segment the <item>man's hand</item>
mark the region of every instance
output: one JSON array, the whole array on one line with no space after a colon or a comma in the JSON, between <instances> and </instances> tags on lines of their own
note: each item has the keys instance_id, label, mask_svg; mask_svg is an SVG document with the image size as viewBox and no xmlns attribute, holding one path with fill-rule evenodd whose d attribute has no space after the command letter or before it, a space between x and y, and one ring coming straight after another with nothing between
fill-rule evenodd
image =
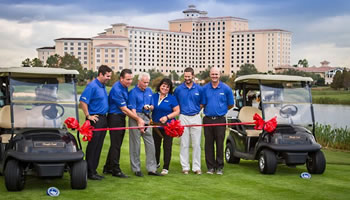
<instances>
[{"instance_id":1,"label":"man's hand","mask_svg":"<svg viewBox=\"0 0 350 200\"><path fill-rule=\"evenodd\" d=\"M98 117L98 115L88 115L87 119L93 121L95 123L99 120Z\"/></svg>"},{"instance_id":2,"label":"man's hand","mask_svg":"<svg viewBox=\"0 0 350 200\"><path fill-rule=\"evenodd\" d=\"M145 125L145 123L143 119L141 118L140 117L137 121L138 126L140 127L144 127ZM145 133L145 129L144 128L140 128L140 132L143 133Z\"/></svg>"}]
</instances>

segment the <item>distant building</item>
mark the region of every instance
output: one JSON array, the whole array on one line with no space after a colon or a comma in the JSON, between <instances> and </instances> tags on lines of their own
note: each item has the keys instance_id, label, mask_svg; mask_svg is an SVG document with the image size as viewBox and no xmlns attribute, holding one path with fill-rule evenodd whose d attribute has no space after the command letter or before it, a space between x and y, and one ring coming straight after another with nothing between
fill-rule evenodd
<instances>
[{"instance_id":1,"label":"distant building","mask_svg":"<svg viewBox=\"0 0 350 200\"><path fill-rule=\"evenodd\" d=\"M284 65L276 67L275 68L275 72L277 73L285 71L291 69L306 72L317 74L318 74L323 78L325 79L325 84L331 84L333 80L333 78L338 71L343 72L344 69L339 67L333 67L329 66L330 62L326 61L322 61L320 67L316 67L314 66L305 68L303 67L293 67L289 65Z\"/></svg>"},{"instance_id":2,"label":"distant building","mask_svg":"<svg viewBox=\"0 0 350 200\"><path fill-rule=\"evenodd\" d=\"M194 5L190 5L184 12L184 18L169 21L169 30L130 26L123 23L119 23L113 24L103 32L92 38L60 38L55 40L55 53L62 56L66 53L73 55L80 60L84 68L95 70L102 64L106 64L116 71L119 71L124 68L129 68L136 74L152 69L167 74L173 71L181 74L186 67L191 67L198 73L203 71L210 67L218 67L224 74L229 75L238 71L240 66L247 63L255 65L259 72L264 72L273 71L276 66L285 65L290 65L290 54L292 33L288 31L279 29L269 29L249 30L247 19L232 17L207 17L207 11L198 11ZM42 56L43 50L38 51L38 57L42 60L46 58Z\"/></svg>"},{"instance_id":3,"label":"distant building","mask_svg":"<svg viewBox=\"0 0 350 200\"><path fill-rule=\"evenodd\" d=\"M46 62L49 57L55 54L55 46L51 47L46 47L38 48L36 49L38 53L38 58L42 61L43 65L46 65Z\"/></svg>"}]
</instances>

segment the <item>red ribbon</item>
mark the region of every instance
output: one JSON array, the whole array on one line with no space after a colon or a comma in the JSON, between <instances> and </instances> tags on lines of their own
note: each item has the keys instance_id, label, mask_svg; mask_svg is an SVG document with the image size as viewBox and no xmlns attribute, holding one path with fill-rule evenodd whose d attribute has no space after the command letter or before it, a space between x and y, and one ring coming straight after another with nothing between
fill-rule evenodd
<instances>
[{"instance_id":1,"label":"red ribbon","mask_svg":"<svg viewBox=\"0 0 350 200\"><path fill-rule=\"evenodd\" d=\"M255 114L253 117L255 125L254 129L258 130L262 130L263 129L268 132L271 133L276 129L277 123L276 116L268 121L266 123L261 117L261 116L256 113Z\"/></svg>"},{"instance_id":2,"label":"red ribbon","mask_svg":"<svg viewBox=\"0 0 350 200\"><path fill-rule=\"evenodd\" d=\"M167 126L164 126L165 132L165 133L171 137L181 137L184 131L184 126L182 126L179 120L173 120L169 123L167 123Z\"/></svg>"},{"instance_id":3,"label":"red ribbon","mask_svg":"<svg viewBox=\"0 0 350 200\"><path fill-rule=\"evenodd\" d=\"M246 125L255 124L254 129L259 130L264 130L271 133L276 129L277 123L276 117L273 118L266 122L256 113L253 118L254 122L229 123L204 124L185 125L181 125L181 121L173 119L171 122L166 125L162 126L156 125L152 126L134 127L125 127L103 128L95 128L91 125L89 120L86 120L84 124L80 128L78 121L74 118L70 117L65 120L65 124L67 125L67 128L76 129L83 135L83 141L90 141L93 135L93 131L121 130L134 129L155 128L164 127L165 133L171 137L181 137L184 131L184 127L207 126L215 126L238 125Z\"/></svg>"},{"instance_id":4,"label":"red ribbon","mask_svg":"<svg viewBox=\"0 0 350 200\"><path fill-rule=\"evenodd\" d=\"M82 140L85 141L90 141L93 135L93 131L94 127L92 126L91 125L89 120L86 120L84 124L80 127L78 122L75 118L69 117L64 122L67 126L67 128L76 129L80 132L83 136Z\"/></svg>"}]
</instances>

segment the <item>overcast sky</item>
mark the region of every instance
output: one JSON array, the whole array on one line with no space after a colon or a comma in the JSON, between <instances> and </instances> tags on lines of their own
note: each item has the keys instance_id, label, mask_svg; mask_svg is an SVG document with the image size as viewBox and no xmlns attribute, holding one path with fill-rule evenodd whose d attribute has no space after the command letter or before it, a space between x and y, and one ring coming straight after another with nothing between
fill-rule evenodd
<instances>
[{"instance_id":1,"label":"overcast sky","mask_svg":"<svg viewBox=\"0 0 350 200\"><path fill-rule=\"evenodd\" d=\"M346 0L214 0L173 0L169 1L143 0L61 0L57 1L51 0L0 0L0 67L17 66L21 65L21 61L28 57L32 59L37 56L36 48L47 46L54 46L54 39L62 37L93 37L115 23L125 23L131 26L168 29L168 21L183 17L182 11L192 4L196 5L197 9L208 11L208 17L230 16L248 19L250 29L262 29L275 28L287 30L293 33L292 40L291 63L296 64L298 60L306 58L311 66L314 65L319 66L321 61L326 60L330 62L332 66L350 67L350 1Z\"/></svg>"}]
</instances>

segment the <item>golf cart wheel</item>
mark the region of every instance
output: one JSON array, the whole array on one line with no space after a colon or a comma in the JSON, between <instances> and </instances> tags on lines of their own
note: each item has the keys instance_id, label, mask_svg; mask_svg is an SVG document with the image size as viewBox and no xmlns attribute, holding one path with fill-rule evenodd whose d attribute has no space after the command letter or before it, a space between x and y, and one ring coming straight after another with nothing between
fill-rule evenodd
<instances>
[{"instance_id":1,"label":"golf cart wheel","mask_svg":"<svg viewBox=\"0 0 350 200\"><path fill-rule=\"evenodd\" d=\"M225 151L225 158L227 163L238 164L239 164L240 160L240 158L239 157L235 157L234 154L235 149L234 148L232 143L230 142L228 143L227 143Z\"/></svg>"},{"instance_id":2,"label":"golf cart wheel","mask_svg":"<svg viewBox=\"0 0 350 200\"><path fill-rule=\"evenodd\" d=\"M6 165L6 166L4 173L5 179L5 184L8 191L21 191L24 187L25 181L24 172L23 168L17 160L9 160Z\"/></svg>"},{"instance_id":3,"label":"golf cart wheel","mask_svg":"<svg viewBox=\"0 0 350 200\"><path fill-rule=\"evenodd\" d=\"M276 156L274 152L268 149L265 149L261 151L259 155L259 169L261 173L266 174L274 174L276 170L277 166L277 160Z\"/></svg>"},{"instance_id":4,"label":"golf cart wheel","mask_svg":"<svg viewBox=\"0 0 350 200\"><path fill-rule=\"evenodd\" d=\"M76 162L71 165L71 174L70 172L71 178L71 188L74 189L85 189L87 185L87 164L85 160L81 160Z\"/></svg>"},{"instance_id":5,"label":"golf cart wheel","mask_svg":"<svg viewBox=\"0 0 350 200\"><path fill-rule=\"evenodd\" d=\"M326 161L324 155L322 151L316 151L318 152L309 153L308 160L307 158L306 164L308 172L312 174L323 174L325 170L326 166Z\"/></svg>"}]
</instances>

